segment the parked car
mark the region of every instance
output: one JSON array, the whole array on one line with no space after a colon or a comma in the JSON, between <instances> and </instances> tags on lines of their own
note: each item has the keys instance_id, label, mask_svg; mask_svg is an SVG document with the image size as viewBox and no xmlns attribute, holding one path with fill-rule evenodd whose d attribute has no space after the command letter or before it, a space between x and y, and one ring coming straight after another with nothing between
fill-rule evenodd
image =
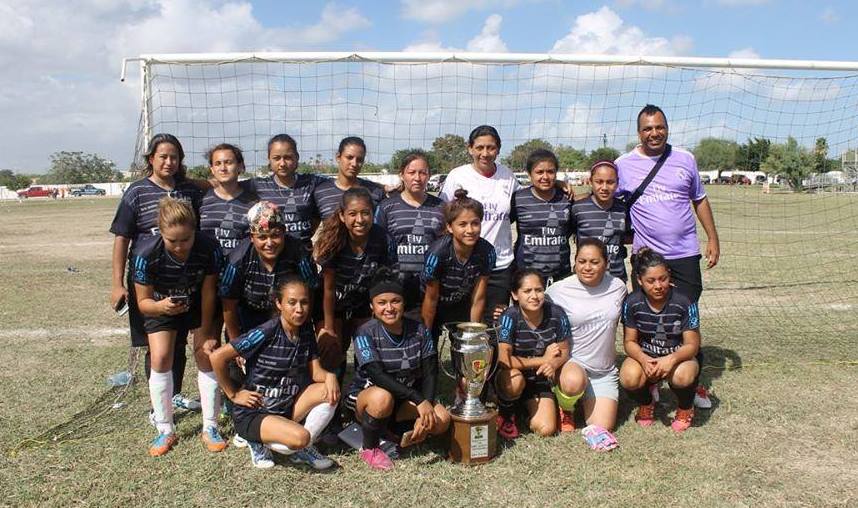
<instances>
[{"instance_id":1,"label":"parked car","mask_svg":"<svg viewBox=\"0 0 858 508\"><path fill-rule=\"evenodd\" d=\"M76 197L85 196L102 196L106 195L106 190L98 188L90 184L87 184L82 187L74 188L76 189L71 190L71 195Z\"/></svg>"},{"instance_id":2,"label":"parked car","mask_svg":"<svg viewBox=\"0 0 858 508\"><path fill-rule=\"evenodd\" d=\"M529 177L528 173L524 172L515 172L514 175L520 185L524 186L528 186L531 185L530 177Z\"/></svg>"},{"instance_id":3,"label":"parked car","mask_svg":"<svg viewBox=\"0 0 858 508\"><path fill-rule=\"evenodd\" d=\"M17 193L20 199L21 198L48 197L52 197L54 194L54 190L41 186L31 186L26 189L20 190Z\"/></svg>"},{"instance_id":4,"label":"parked car","mask_svg":"<svg viewBox=\"0 0 858 508\"><path fill-rule=\"evenodd\" d=\"M430 177L427 184L427 191L432 192L439 192L447 176L446 174L435 174Z\"/></svg>"},{"instance_id":5,"label":"parked car","mask_svg":"<svg viewBox=\"0 0 858 508\"><path fill-rule=\"evenodd\" d=\"M702 175L700 176L702 184L709 184L711 183L711 179L709 175Z\"/></svg>"}]
</instances>

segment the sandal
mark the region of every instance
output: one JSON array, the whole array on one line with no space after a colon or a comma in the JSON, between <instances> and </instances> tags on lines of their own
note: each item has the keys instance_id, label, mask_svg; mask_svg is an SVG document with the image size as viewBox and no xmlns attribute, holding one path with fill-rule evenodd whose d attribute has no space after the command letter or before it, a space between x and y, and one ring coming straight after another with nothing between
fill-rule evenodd
<instances>
[{"instance_id":1,"label":"sandal","mask_svg":"<svg viewBox=\"0 0 858 508\"><path fill-rule=\"evenodd\" d=\"M607 430L597 425L590 425L582 429L582 435L585 441L592 450L602 452L606 452L614 449L619 446L615 436Z\"/></svg>"}]
</instances>

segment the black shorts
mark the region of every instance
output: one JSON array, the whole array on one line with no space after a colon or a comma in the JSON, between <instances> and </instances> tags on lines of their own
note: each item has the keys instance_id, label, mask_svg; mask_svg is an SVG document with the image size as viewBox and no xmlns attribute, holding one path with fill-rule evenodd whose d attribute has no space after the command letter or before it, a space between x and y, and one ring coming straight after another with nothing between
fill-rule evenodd
<instances>
[{"instance_id":1,"label":"black shorts","mask_svg":"<svg viewBox=\"0 0 858 508\"><path fill-rule=\"evenodd\" d=\"M528 400L542 398L553 398L554 396L552 389L553 385L553 382L543 376L533 375L525 375L525 387L520 398L522 400Z\"/></svg>"},{"instance_id":2,"label":"black shorts","mask_svg":"<svg viewBox=\"0 0 858 508\"><path fill-rule=\"evenodd\" d=\"M702 277L700 266L701 254L689 257L666 260L671 272L671 281L675 288L687 297L693 302L698 302L703 290ZM639 285L636 277L632 277L633 289L638 289ZM635 262L633 255L632 260L633 267Z\"/></svg>"},{"instance_id":3,"label":"black shorts","mask_svg":"<svg viewBox=\"0 0 858 508\"><path fill-rule=\"evenodd\" d=\"M490 325L494 322L493 316L495 308L499 306L505 308L509 306L512 277L514 270L514 265L512 264L505 268L493 271L488 280L488 286L486 291L485 306L483 317L483 322Z\"/></svg>"},{"instance_id":4,"label":"black shorts","mask_svg":"<svg viewBox=\"0 0 858 508\"><path fill-rule=\"evenodd\" d=\"M181 314L169 316L168 315L152 317L143 316L144 328L147 334L163 331L171 331L184 332L186 337L188 331L196 329L200 326L200 315L199 310L192 307L189 311Z\"/></svg>"},{"instance_id":5,"label":"black shorts","mask_svg":"<svg viewBox=\"0 0 858 508\"><path fill-rule=\"evenodd\" d=\"M131 347L148 347L148 334L146 324L147 317L143 316L137 305L136 293L134 283L129 271L126 278L126 285L128 293L127 300L129 308L128 312L131 343ZM177 333L175 342L176 346L186 346L188 334L192 328L185 328L183 329L176 329ZM166 329L174 329L172 328L163 328Z\"/></svg>"},{"instance_id":6,"label":"black shorts","mask_svg":"<svg viewBox=\"0 0 858 508\"><path fill-rule=\"evenodd\" d=\"M263 421L266 417L273 415L271 413L242 411L237 411L233 410L232 416L236 433L247 441L261 443L262 441L260 429ZM292 410L290 410L288 415L284 414L276 415L291 419L292 415Z\"/></svg>"},{"instance_id":7,"label":"black shorts","mask_svg":"<svg viewBox=\"0 0 858 508\"><path fill-rule=\"evenodd\" d=\"M361 391L367 388L373 386L370 382L365 387L359 387L351 386L348 395L343 398L343 404L351 411L356 414L357 399ZM394 420L402 406L408 402L408 399L402 398L395 398L391 416ZM420 386L421 381L419 380L414 383L410 386Z\"/></svg>"}]
</instances>

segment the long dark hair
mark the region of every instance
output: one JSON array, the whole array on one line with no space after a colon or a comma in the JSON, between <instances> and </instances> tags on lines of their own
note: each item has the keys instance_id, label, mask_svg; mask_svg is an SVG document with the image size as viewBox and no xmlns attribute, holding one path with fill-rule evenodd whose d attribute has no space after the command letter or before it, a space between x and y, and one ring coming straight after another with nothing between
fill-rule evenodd
<instances>
[{"instance_id":1,"label":"long dark hair","mask_svg":"<svg viewBox=\"0 0 858 508\"><path fill-rule=\"evenodd\" d=\"M349 232L344 223L339 216L348 206L352 201L359 200L364 200L373 209L373 202L369 191L363 187L353 187L345 191L342 196L340 204L336 211L330 216L322 222L318 237L314 247L314 256L317 262L325 260L334 255L347 245L349 236Z\"/></svg>"},{"instance_id":2,"label":"long dark hair","mask_svg":"<svg viewBox=\"0 0 858 508\"><path fill-rule=\"evenodd\" d=\"M634 267L635 273L639 279L650 268L662 266L670 273L669 265L663 255L647 247L643 247L636 253Z\"/></svg>"},{"instance_id":3,"label":"long dark hair","mask_svg":"<svg viewBox=\"0 0 858 508\"><path fill-rule=\"evenodd\" d=\"M143 160L144 168L142 172L143 177L147 178L153 175L153 167L150 160L155 154L159 145L163 143L168 143L173 145L177 150L179 157L179 169L174 176L175 181L186 179L186 168L184 164L185 153L181 144L177 137L171 134L165 133L157 133L150 141L147 149L143 156Z\"/></svg>"}]
</instances>

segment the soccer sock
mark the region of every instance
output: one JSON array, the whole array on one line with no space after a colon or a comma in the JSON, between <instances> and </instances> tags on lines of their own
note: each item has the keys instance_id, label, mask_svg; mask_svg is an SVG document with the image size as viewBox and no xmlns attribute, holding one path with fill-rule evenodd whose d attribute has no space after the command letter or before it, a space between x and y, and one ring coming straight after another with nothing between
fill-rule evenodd
<instances>
[{"instance_id":1,"label":"soccer sock","mask_svg":"<svg viewBox=\"0 0 858 508\"><path fill-rule=\"evenodd\" d=\"M152 371L149 380L149 385L150 397L154 413L156 425L159 433L173 433L173 427L172 385L173 381L171 372L162 372Z\"/></svg>"},{"instance_id":2,"label":"soccer sock","mask_svg":"<svg viewBox=\"0 0 858 508\"><path fill-rule=\"evenodd\" d=\"M694 384L684 388L677 388L671 385L670 387L677 399L677 406L681 409L686 410L692 408L696 389L696 385Z\"/></svg>"},{"instance_id":3,"label":"soccer sock","mask_svg":"<svg viewBox=\"0 0 858 508\"><path fill-rule=\"evenodd\" d=\"M210 372L198 371L198 384L200 396L202 417L203 421L203 430L213 427L216 428L217 424L217 418L220 408L220 393L214 373Z\"/></svg>"},{"instance_id":4,"label":"soccer sock","mask_svg":"<svg viewBox=\"0 0 858 508\"><path fill-rule=\"evenodd\" d=\"M362 448L366 450L378 448L381 434L386 427L388 418L376 418L365 412L362 419L361 425L363 437Z\"/></svg>"},{"instance_id":5,"label":"soccer sock","mask_svg":"<svg viewBox=\"0 0 858 508\"><path fill-rule=\"evenodd\" d=\"M311 444L314 443L325 428L329 423L337 411L337 405L332 405L326 402L322 402L310 410L304 422L305 429L309 432Z\"/></svg>"},{"instance_id":6,"label":"soccer sock","mask_svg":"<svg viewBox=\"0 0 858 508\"><path fill-rule=\"evenodd\" d=\"M174 347L172 374L173 384L173 389L171 396L181 393L183 385L183 381L186 363L187 363L186 346L184 343L177 343Z\"/></svg>"},{"instance_id":7,"label":"soccer sock","mask_svg":"<svg viewBox=\"0 0 858 508\"><path fill-rule=\"evenodd\" d=\"M559 385L555 385L553 389L558 405L563 410L569 412L573 411L575 405L580 398L584 395L584 390L577 394L569 395L562 391Z\"/></svg>"},{"instance_id":8,"label":"soccer sock","mask_svg":"<svg viewBox=\"0 0 858 508\"><path fill-rule=\"evenodd\" d=\"M502 417L507 418L513 415L515 407L516 400L507 400L498 395L498 406L499 412Z\"/></svg>"},{"instance_id":9,"label":"soccer sock","mask_svg":"<svg viewBox=\"0 0 858 508\"><path fill-rule=\"evenodd\" d=\"M272 450L277 453L285 455L289 455L293 454L297 450L294 450L283 444L279 443L268 443L267 446Z\"/></svg>"},{"instance_id":10,"label":"soccer sock","mask_svg":"<svg viewBox=\"0 0 858 508\"><path fill-rule=\"evenodd\" d=\"M629 390L628 393L630 397L640 405L648 405L652 403L652 395L648 385L645 386L637 390Z\"/></svg>"}]
</instances>

